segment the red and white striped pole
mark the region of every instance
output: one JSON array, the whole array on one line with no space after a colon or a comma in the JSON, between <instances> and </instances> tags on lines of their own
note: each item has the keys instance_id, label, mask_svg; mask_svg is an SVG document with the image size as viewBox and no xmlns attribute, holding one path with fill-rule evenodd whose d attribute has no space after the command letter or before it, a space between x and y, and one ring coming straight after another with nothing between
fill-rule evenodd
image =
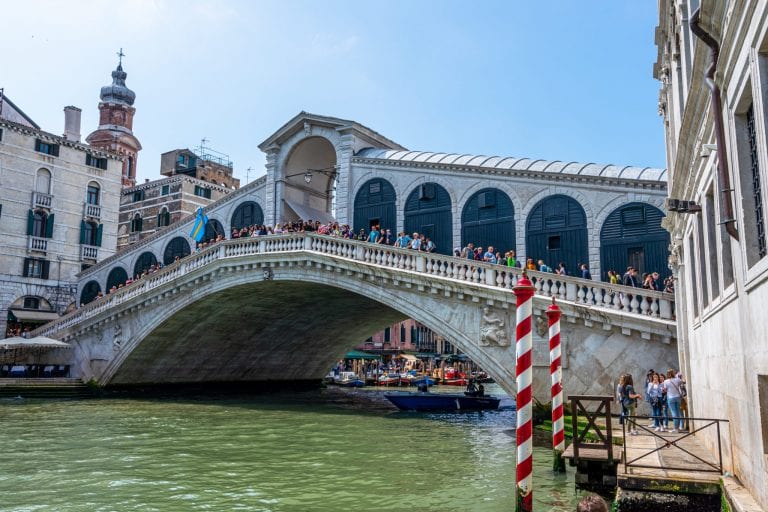
<instances>
[{"instance_id":1,"label":"red and white striped pole","mask_svg":"<svg viewBox=\"0 0 768 512\"><path fill-rule=\"evenodd\" d=\"M517 512L532 512L533 508L532 491L532 412L532 299L534 292L534 287L524 271L522 276L513 290L516 297L516 382L517 386L516 407L516 434L517 456L516 480L517 496Z\"/></svg>"},{"instance_id":2,"label":"red and white striped pole","mask_svg":"<svg viewBox=\"0 0 768 512\"><path fill-rule=\"evenodd\" d=\"M554 296L551 303L546 312L548 318L549 334L550 362L552 413L553 453L553 471L565 472L565 461L562 457L565 448L564 427L562 374L560 328L561 309L556 305Z\"/></svg>"}]
</instances>

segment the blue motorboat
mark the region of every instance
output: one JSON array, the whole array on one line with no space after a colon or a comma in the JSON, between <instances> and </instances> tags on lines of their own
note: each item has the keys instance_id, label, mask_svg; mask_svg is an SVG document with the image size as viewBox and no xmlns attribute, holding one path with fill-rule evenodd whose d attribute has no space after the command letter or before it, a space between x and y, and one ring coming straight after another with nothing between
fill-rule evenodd
<instances>
[{"instance_id":1,"label":"blue motorboat","mask_svg":"<svg viewBox=\"0 0 768 512\"><path fill-rule=\"evenodd\" d=\"M419 387L423 385L430 386L436 384L436 379L427 375L419 375L410 378L409 381L410 385Z\"/></svg>"},{"instance_id":2,"label":"blue motorboat","mask_svg":"<svg viewBox=\"0 0 768 512\"><path fill-rule=\"evenodd\" d=\"M402 410L415 411L461 411L494 410L499 408L500 398L489 396L469 396L464 394L421 392L407 392L387 393L383 395L397 407Z\"/></svg>"}]
</instances>

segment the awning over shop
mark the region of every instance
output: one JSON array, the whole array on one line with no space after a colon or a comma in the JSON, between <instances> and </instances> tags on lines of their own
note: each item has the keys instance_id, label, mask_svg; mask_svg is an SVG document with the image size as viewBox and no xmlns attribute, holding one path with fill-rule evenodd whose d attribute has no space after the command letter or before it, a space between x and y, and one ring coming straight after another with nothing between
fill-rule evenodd
<instances>
[{"instance_id":1,"label":"awning over shop","mask_svg":"<svg viewBox=\"0 0 768 512\"><path fill-rule=\"evenodd\" d=\"M309 220L318 221L325 223L335 220L330 213L318 210L309 206L296 203L296 202L285 199L286 204L292 209L301 220L305 221Z\"/></svg>"},{"instance_id":2,"label":"awning over shop","mask_svg":"<svg viewBox=\"0 0 768 512\"><path fill-rule=\"evenodd\" d=\"M413 355L409 354L401 354L397 356L400 358L405 359L409 361L417 361L417 357Z\"/></svg>"},{"instance_id":3,"label":"awning over shop","mask_svg":"<svg viewBox=\"0 0 768 512\"><path fill-rule=\"evenodd\" d=\"M51 311L43 311L23 310L11 309L10 311L14 317L20 321L39 322L47 322L53 320L58 319L59 315L55 312Z\"/></svg>"},{"instance_id":4,"label":"awning over shop","mask_svg":"<svg viewBox=\"0 0 768 512\"><path fill-rule=\"evenodd\" d=\"M354 350L347 353L344 357L344 359L358 359L373 360L377 360L381 357L378 355L356 350Z\"/></svg>"},{"instance_id":5,"label":"awning over shop","mask_svg":"<svg viewBox=\"0 0 768 512\"><path fill-rule=\"evenodd\" d=\"M41 336L32 338L13 337L0 340L0 349L5 350L10 350L28 348L46 348L50 349L61 348L71 348L71 345L62 341Z\"/></svg>"}]
</instances>

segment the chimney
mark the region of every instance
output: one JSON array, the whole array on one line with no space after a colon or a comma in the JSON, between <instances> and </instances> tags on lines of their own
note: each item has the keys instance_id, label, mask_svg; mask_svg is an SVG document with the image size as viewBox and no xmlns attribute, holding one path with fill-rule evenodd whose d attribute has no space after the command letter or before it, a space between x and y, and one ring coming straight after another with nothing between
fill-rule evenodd
<instances>
[{"instance_id":1,"label":"chimney","mask_svg":"<svg viewBox=\"0 0 768 512\"><path fill-rule=\"evenodd\" d=\"M81 136L80 132L81 126L81 109L74 106L64 106L65 122L64 138L71 141L80 142Z\"/></svg>"},{"instance_id":2,"label":"chimney","mask_svg":"<svg viewBox=\"0 0 768 512\"><path fill-rule=\"evenodd\" d=\"M149 183L150 181L150 179L149 178L145 178L145 183Z\"/></svg>"}]
</instances>

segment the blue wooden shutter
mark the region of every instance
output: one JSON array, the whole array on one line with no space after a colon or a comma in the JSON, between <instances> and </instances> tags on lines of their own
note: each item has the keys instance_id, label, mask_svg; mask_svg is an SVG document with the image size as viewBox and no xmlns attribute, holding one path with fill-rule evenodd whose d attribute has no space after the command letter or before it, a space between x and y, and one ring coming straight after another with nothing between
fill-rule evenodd
<instances>
[{"instance_id":1,"label":"blue wooden shutter","mask_svg":"<svg viewBox=\"0 0 768 512\"><path fill-rule=\"evenodd\" d=\"M54 214L50 214L47 218L46 220L46 224L45 237L49 239L52 238L53 229L54 225L54 219L55 215Z\"/></svg>"},{"instance_id":2,"label":"blue wooden shutter","mask_svg":"<svg viewBox=\"0 0 768 512\"><path fill-rule=\"evenodd\" d=\"M34 234L34 229L35 217L34 212L31 208L28 212L28 216L27 233L30 236Z\"/></svg>"},{"instance_id":3,"label":"blue wooden shutter","mask_svg":"<svg viewBox=\"0 0 768 512\"><path fill-rule=\"evenodd\" d=\"M95 245L99 247L101 246L102 242L103 224L99 224L96 231L96 236Z\"/></svg>"}]
</instances>

